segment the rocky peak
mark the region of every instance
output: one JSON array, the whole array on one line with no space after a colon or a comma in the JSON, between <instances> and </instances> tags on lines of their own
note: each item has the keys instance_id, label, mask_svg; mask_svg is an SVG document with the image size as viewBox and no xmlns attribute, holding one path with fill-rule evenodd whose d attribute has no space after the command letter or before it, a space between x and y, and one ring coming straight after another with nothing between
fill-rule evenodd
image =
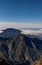
<instances>
[{"instance_id":1,"label":"rocky peak","mask_svg":"<svg viewBox=\"0 0 42 65\"><path fill-rule=\"evenodd\" d=\"M12 37L0 37L0 51L3 55L3 57L8 63L12 65L12 64L15 65L13 64L18 65L24 65L22 64L26 65L30 65L34 62L38 60L42 55L42 40L40 40L36 38L31 38L25 35L19 33L18 35L16 34L15 38L14 36ZM2 32L2 34L3 34L3 33ZM39 45L39 46L38 47L38 45Z\"/></svg>"}]
</instances>

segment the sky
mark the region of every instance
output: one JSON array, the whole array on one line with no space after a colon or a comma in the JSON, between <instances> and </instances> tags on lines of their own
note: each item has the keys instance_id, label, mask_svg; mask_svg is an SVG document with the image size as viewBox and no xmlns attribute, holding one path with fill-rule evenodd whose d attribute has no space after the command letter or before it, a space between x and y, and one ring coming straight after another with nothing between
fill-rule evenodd
<instances>
[{"instance_id":1,"label":"sky","mask_svg":"<svg viewBox=\"0 0 42 65\"><path fill-rule=\"evenodd\" d=\"M42 0L0 0L0 22L11 22L18 23L16 22L23 23L42 23Z\"/></svg>"}]
</instances>

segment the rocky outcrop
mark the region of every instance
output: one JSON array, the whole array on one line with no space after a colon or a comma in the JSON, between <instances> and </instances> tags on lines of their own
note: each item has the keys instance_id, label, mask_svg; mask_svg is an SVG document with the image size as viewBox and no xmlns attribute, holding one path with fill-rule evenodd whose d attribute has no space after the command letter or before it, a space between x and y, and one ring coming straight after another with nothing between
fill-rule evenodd
<instances>
[{"instance_id":1,"label":"rocky outcrop","mask_svg":"<svg viewBox=\"0 0 42 65\"><path fill-rule=\"evenodd\" d=\"M0 53L3 55L1 55L3 59L11 65L24 65L22 64L26 65L30 65L34 64L35 65L34 62L35 64L37 60L38 62L38 59L42 57L42 40L41 40L37 38L31 38L25 35L19 34L17 35L14 37L15 36L11 37L7 38L8 37L0 37Z\"/></svg>"}]
</instances>

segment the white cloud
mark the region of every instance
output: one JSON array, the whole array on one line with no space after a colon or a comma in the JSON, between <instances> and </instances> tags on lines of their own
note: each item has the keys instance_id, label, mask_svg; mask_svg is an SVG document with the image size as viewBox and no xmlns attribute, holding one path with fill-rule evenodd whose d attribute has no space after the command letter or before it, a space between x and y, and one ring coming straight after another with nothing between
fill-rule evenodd
<instances>
[{"instance_id":1,"label":"white cloud","mask_svg":"<svg viewBox=\"0 0 42 65\"><path fill-rule=\"evenodd\" d=\"M38 23L34 24L36 23L19 23L7 22L0 22L0 30L7 28L15 28L19 29L24 28L42 28L42 24Z\"/></svg>"},{"instance_id":2,"label":"white cloud","mask_svg":"<svg viewBox=\"0 0 42 65\"><path fill-rule=\"evenodd\" d=\"M25 34L36 35L42 34L42 29L36 30L31 30L33 29L29 30L28 29L26 30L22 30L22 32L20 33Z\"/></svg>"},{"instance_id":3,"label":"white cloud","mask_svg":"<svg viewBox=\"0 0 42 65\"><path fill-rule=\"evenodd\" d=\"M26 28L42 28L42 24L38 23L19 23L7 22L0 22L0 33L4 32L1 30L8 28L14 28L21 29L22 30L22 34L32 34L30 35L34 34L37 35L35 34L42 33L42 30L37 30L39 31L35 30L37 31L33 30L27 30L29 29L25 30L22 29Z\"/></svg>"}]
</instances>

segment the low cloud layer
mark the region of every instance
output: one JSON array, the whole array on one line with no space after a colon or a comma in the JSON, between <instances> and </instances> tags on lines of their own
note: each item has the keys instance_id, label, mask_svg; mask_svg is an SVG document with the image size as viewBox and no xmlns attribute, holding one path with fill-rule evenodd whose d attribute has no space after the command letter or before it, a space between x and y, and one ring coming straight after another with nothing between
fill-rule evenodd
<instances>
[{"instance_id":1,"label":"low cloud layer","mask_svg":"<svg viewBox=\"0 0 42 65\"><path fill-rule=\"evenodd\" d=\"M42 24L36 23L37 24L33 23L19 23L7 22L0 22L0 29L9 28L7 27L12 28L16 28L20 29L25 28L42 28Z\"/></svg>"},{"instance_id":2,"label":"low cloud layer","mask_svg":"<svg viewBox=\"0 0 42 65\"><path fill-rule=\"evenodd\" d=\"M42 29L36 30L31 30L33 29L29 30L28 29L26 30L22 30L22 32L20 33L25 34L36 35L42 34Z\"/></svg>"},{"instance_id":3,"label":"low cloud layer","mask_svg":"<svg viewBox=\"0 0 42 65\"><path fill-rule=\"evenodd\" d=\"M38 30L34 31L36 30L28 30L29 27L30 28L42 28L42 24L36 23L37 24L33 23L19 23L7 22L0 22L0 33L4 31L1 30L8 28L14 28L21 29L22 31L22 33L27 34L32 34L36 33L34 34L42 33L42 30L41 29L37 31ZM26 30L24 30L22 29L27 28Z\"/></svg>"}]
</instances>

